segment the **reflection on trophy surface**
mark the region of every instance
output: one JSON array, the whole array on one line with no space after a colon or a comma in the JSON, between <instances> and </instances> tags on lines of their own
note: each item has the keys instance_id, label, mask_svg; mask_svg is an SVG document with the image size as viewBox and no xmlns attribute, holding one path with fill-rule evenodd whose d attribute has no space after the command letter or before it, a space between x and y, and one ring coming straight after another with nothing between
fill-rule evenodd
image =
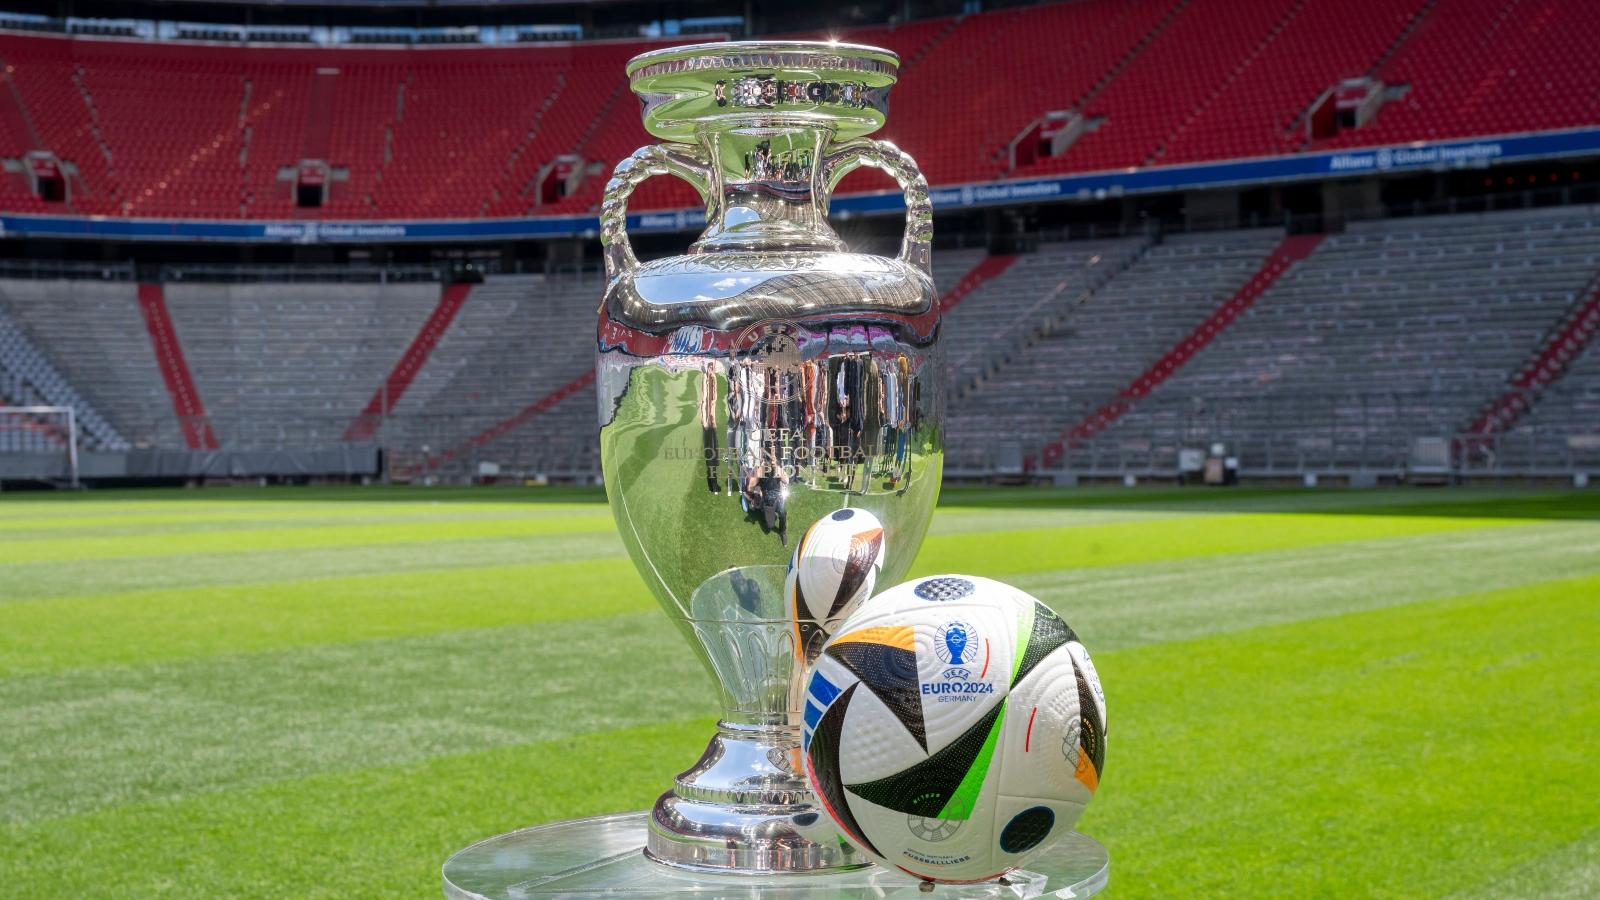
<instances>
[{"instance_id":1,"label":"reflection on trophy surface","mask_svg":"<svg viewBox=\"0 0 1600 900\"><path fill-rule=\"evenodd\" d=\"M614 515L637 568L721 687L724 717L704 755L658 800L651 816L647 853L666 864L740 871L803 871L864 865L849 845L832 837L798 768L799 681L811 646L799 646L784 581L795 544L815 522L845 508L869 511L882 525L882 586L898 582L916 555L938 495L942 449L938 306L929 271L930 213L925 182L911 160L890 144L864 138L882 125L899 60L889 51L848 45L800 43L726 43L659 51L635 58L627 69L651 133L669 142L643 149L617 167L601 215L609 284L600 310L597 370L603 470ZM847 173L862 165L884 169L902 185L908 215L901 252L893 259L848 253L826 221L829 190ZM640 264L625 236L627 198L640 182L659 173L687 179L705 196L708 226L687 255Z\"/></svg>"}]
</instances>

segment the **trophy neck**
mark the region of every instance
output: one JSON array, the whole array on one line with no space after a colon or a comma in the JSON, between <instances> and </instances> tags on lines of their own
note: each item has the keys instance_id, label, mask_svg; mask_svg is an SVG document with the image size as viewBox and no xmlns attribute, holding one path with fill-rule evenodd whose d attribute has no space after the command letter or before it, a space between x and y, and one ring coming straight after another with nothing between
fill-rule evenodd
<instances>
[{"instance_id":1,"label":"trophy neck","mask_svg":"<svg viewBox=\"0 0 1600 900\"><path fill-rule=\"evenodd\" d=\"M689 253L813 251L842 251L846 247L827 222L829 195L821 174L825 149L835 134L831 123L754 117L730 117L730 121L702 127L697 136L711 163L710 189L707 193L707 229L691 247Z\"/></svg>"}]
</instances>

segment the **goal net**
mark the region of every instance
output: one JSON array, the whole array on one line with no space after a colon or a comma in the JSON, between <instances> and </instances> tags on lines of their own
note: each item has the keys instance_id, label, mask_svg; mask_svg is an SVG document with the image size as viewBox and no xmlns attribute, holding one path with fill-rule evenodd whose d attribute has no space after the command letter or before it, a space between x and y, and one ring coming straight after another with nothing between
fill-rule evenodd
<instances>
[{"instance_id":1,"label":"goal net","mask_svg":"<svg viewBox=\"0 0 1600 900\"><path fill-rule=\"evenodd\" d=\"M35 480L67 483L74 487L78 486L79 436L76 417L73 408L53 406L0 406L0 480Z\"/></svg>"}]
</instances>

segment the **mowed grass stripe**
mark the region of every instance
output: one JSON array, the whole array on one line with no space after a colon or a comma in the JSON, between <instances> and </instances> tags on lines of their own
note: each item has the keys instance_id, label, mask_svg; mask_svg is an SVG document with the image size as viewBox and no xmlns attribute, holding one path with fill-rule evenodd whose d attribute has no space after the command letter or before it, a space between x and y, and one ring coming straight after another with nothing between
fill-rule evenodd
<instances>
[{"instance_id":1,"label":"mowed grass stripe","mask_svg":"<svg viewBox=\"0 0 1600 900\"><path fill-rule=\"evenodd\" d=\"M593 538L578 558L621 556L622 548L607 517L570 530L557 522L454 522L444 526L424 525L348 529L335 525L229 533L98 538L79 543L68 538L10 546L0 569L0 601L103 591L262 581L264 573L283 578L302 577L301 565L310 566L310 574L331 575L386 571L382 557L406 559L405 569L415 571L418 556L438 559L440 568L451 567L450 555L458 552L479 557L483 565L519 561L501 556L482 560L479 545L508 537L565 541ZM924 544L913 574L952 571L1020 573L1307 546L1317 544L1530 523L1538 520L1489 517L1272 514L1268 515L1216 515L1058 528L934 534ZM78 578L65 580L57 563L69 560L83 564ZM226 554L235 560L214 564L196 561ZM370 554L373 569L361 564Z\"/></svg>"},{"instance_id":2,"label":"mowed grass stripe","mask_svg":"<svg viewBox=\"0 0 1600 900\"><path fill-rule=\"evenodd\" d=\"M596 501L580 503L512 503L496 501L388 503L361 502L333 503L316 501L263 503L242 498L204 502L186 501L181 495L166 502L131 504L107 502L92 505L70 504L57 508L6 505L6 515L0 519L0 533L8 537L35 531L45 533L152 525L257 523L292 524L301 521L334 521L353 524L369 521L416 521L482 518L554 518L603 514L603 496Z\"/></svg>"},{"instance_id":3,"label":"mowed grass stripe","mask_svg":"<svg viewBox=\"0 0 1600 900\"><path fill-rule=\"evenodd\" d=\"M7 506L34 516L74 516L86 510L123 511L148 511L169 509L176 504L203 506L214 504L226 506L248 503L264 509L305 504L318 504L333 507L372 504L400 507L462 503L540 507L588 504L604 497L603 490L593 487L553 486L527 490L487 491L479 487L370 486L279 486L265 487L233 486L217 489L175 491L166 487L100 490L73 493L51 492L12 493L6 497Z\"/></svg>"},{"instance_id":4,"label":"mowed grass stripe","mask_svg":"<svg viewBox=\"0 0 1600 900\"><path fill-rule=\"evenodd\" d=\"M1593 663L1594 635L1600 632L1600 577L1546 584L1096 655L1108 696L1108 748L1105 778L1082 827L1111 846L1118 896L1438 896L1467 888L1588 835L1594 826L1593 788L1600 775L1600 758L1591 751L1593 723L1600 720L1600 668Z\"/></svg>"},{"instance_id":5,"label":"mowed grass stripe","mask_svg":"<svg viewBox=\"0 0 1600 900\"><path fill-rule=\"evenodd\" d=\"M169 799L327 772L350 770L679 719L715 715L715 692L708 675L665 616L647 613L217 657L134 667L84 669L0 679L0 821L25 821L150 800Z\"/></svg>"},{"instance_id":6,"label":"mowed grass stripe","mask_svg":"<svg viewBox=\"0 0 1600 900\"><path fill-rule=\"evenodd\" d=\"M475 568L623 557L626 553L615 533L541 535L351 547L302 548L290 553L271 550L73 561L69 567L58 562L0 565L0 603L48 598L183 589L208 586L262 584L281 581L308 581L361 575L461 571Z\"/></svg>"},{"instance_id":7,"label":"mowed grass stripe","mask_svg":"<svg viewBox=\"0 0 1600 900\"><path fill-rule=\"evenodd\" d=\"M645 611L654 603L630 562L620 556L611 558L267 583L105 594L0 604L0 675L80 667L120 665ZM1499 587L1600 572L1600 523L1517 526L1103 568L1011 574L1012 561L998 557L966 571L973 574L1007 578L1057 607L1104 648L1119 647L1450 595L1469 587Z\"/></svg>"},{"instance_id":8,"label":"mowed grass stripe","mask_svg":"<svg viewBox=\"0 0 1600 900\"><path fill-rule=\"evenodd\" d=\"M1600 894L1600 827L1596 827L1581 838L1551 851L1536 855L1508 871L1496 875L1453 895L1454 900L1498 900L1509 897L1539 898L1543 900L1582 900Z\"/></svg>"},{"instance_id":9,"label":"mowed grass stripe","mask_svg":"<svg viewBox=\"0 0 1600 900\"><path fill-rule=\"evenodd\" d=\"M1301 513L1418 516L1464 516L1507 518L1600 518L1600 495L1570 491L1548 491L1464 489L1448 491L1391 489L1373 490L1233 489L1063 488L980 488L946 486L940 497L940 512L931 529L935 534L1042 527L1063 527L1119 521L1133 521L1226 514Z\"/></svg>"},{"instance_id":10,"label":"mowed grass stripe","mask_svg":"<svg viewBox=\"0 0 1600 900\"><path fill-rule=\"evenodd\" d=\"M59 541L69 530L73 540L119 538L128 536L185 535L203 531L207 533L248 532L270 527L275 530L322 527L335 522L343 528L360 529L382 526L408 526L422 528L458 522L478 522L548 520L550 516L530 514L527 510L474 510L458 505L433 514L340 516L325 516L315 509L297 510L298 515L279 515L268 517L244 515L189 517L178 515L164 516L158 521L111 521L70 523L59 522L40 528L0 528L0 541ZM591 507L581 519L581 524L592 527L596 512Z\"/></svg>"},{"instance_id":11,"label":"mowed grass stripe","mask_svg":"<svg viewBox=\"0 0 1600 900\"><path fill-rule=\"evenodd\" d=\"M1533 524L1515 527L1305 547L1294 550L1156 562L1118 567L1030 573L1008 579L1053 606L1097 648L1118 649L1440 598L1472 591L1500 589L1600 574L1600 526L1600 522Z\"/></svg>"},{"instance_id":12,"label":"mowed grass stripe","mask_svg":"<svg viewBox=\"0 0 1600 900\"><path fill-rule=\"evenodd\" d=\"M1515 525L1532 521L1484 516L1396 516L1352 514L1332 515L1274 513L1253 515L1219 515L1112 524L1068 529L1035 529L995 532L932 535L925 541L912 575L997 569L1010 574L1077 568L1098 567L1174 559L1286 549L1349 541L1370 540Z\"/></svg>"},{"instance_id":13,"label":"mowed grass stripe","mask_svg":"<svg viewBox=\"0 0 1600 900\"><path fill-rule=\"evenodd\" d=\"M447 570L246 585L217 585L179 590L120 593L0 604L0 676L87 666L112 666L197 656L244 653L292 647L605 616L654 609L652 596L626 559L603 559L516 566L481 567L465 572Z\"/></svg>"},{"instance_id":14,"label":"mowed grass stripe","mask_svg":"<svg viewBox=\"0 0 1600 900\"><path fill-rule=\"evenodd\" d=\"M438 896L441 863L452 852L490 835L545 821L643 807L704 749L715 719L703 717L587 733L473 753L453 753L404 765L320 775L168 802L145 802L32 824L0 825L0 869L8 897L135 896L318 898Z\"/></svg>"},{"instance_id":15,"label":"mowed grass stripe","mask_svg":"<svg viewBox=\"0 0 1600 900\"><path fill-rule=\"evenodd\" d=\"M368 546L386 544L460 541L499 537L583 533L609 533L614 529L609 513L602 510L590 516L551 519L532 517L504 520L380 524L356 527L340 524L219 531L200 527L187 531L78 538L70 534L52 538L7 542L5 558L8 563L53 562L237 551L290 551L314 548ZM0 578L4 578L4 566L0 564Z\"/></svg>"}]
</instances>

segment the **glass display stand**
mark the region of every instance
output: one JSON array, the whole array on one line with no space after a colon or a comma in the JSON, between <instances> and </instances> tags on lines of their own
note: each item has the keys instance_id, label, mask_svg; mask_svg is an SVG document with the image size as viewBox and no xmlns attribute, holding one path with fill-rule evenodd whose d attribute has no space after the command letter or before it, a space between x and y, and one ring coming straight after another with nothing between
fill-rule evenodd
<instances>
[{"instance_id":1,"label":"glass display stand","mask_svg":"<svg viewBox=\"0 0 1600 900\"><path fill-rule=\"evenodd\" d=\"M698 900L834 898L913 898L929 900L944 898L1084 898L1100 892L1108 882L1108 851L1091 837L1074 832L1030 859L1027 869L1014 871L999 881L969 885L934 885L900 872L874 866L826 874L738 875L695 871L657 863L645 857L646 812L639 812L566 821L518 830L476 843L454 854L443 865L443 893L454 900L612 896L632 898L692 896Z\"/></svg>"}]
</instances>

